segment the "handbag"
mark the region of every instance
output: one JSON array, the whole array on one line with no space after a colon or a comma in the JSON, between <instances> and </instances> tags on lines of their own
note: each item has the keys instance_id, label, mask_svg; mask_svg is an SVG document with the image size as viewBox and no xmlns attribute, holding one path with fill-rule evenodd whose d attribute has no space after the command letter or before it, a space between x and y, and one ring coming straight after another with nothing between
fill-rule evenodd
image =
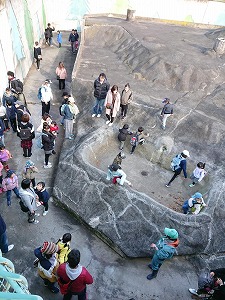
<instances>
[{"instance_id":1,"label":"handbag","mask_svg":"<svg viewBox=\"0 0 225 300\"><path fill-rule=\"evenodd\" d=\"M106 106L107 109L112 109L113 108L113 104L111 103L107 103Z\"/></svg>"},{"instance_id":2,"label":"handbag","mask_svg":"<svg viewBox=\"0 0 225 300\"><path fill-rule=\"evenodd\" d=\"M58 76L57 74L57 80L61 79L60 78L59 74Z\"/></svg>"},{"instance_id":3,"label":"handbag","mask_svg":"<svg viewBox=\"0 0 225 300\"><path fill-rule=\"evenodd\" d=\"M42 55L38 55L38 60L42 60Z\"/></svg>"}]
</instances>

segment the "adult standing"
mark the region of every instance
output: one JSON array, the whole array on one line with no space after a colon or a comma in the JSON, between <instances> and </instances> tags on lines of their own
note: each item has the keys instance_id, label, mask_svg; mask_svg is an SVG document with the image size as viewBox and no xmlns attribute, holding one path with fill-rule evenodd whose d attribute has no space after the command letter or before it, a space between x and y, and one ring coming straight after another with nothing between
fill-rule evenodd
<instances>
[{"instance_id":1,"label":"adult standing","mask_svg":"<svg viewBox=\"0 0 225 300\"><path fill-rule=\"evenodd\" d=\"M120 95L118 91L118 87L117 85L113 85L113 87L108 92L105 101L104 105L106 108L106 116L108 120L106 122L107 125L112 126L114 119L116 116L116 115L120 108Z\"/></svg>"},{"instance_id":2,"label":"adult standing","mask_svg":"<svg viewBox=\"0 0 225 300\"><path fill-rule=\"evenodd\" d=\"M52 122L51 116L48 114L46 113L42 116L41 123L38 127L37 130L37 132L42 132L43 128L43 124L46 123L50 126Z\"/></svg>"},{"instance_id":3,"label":"adult standing","mask_svg":"<svg viewBox=\"0 0 225 300\"><path fill-rule=\"evenodd\" d=\"M147 276L147 279L150 280L157 277L157 272L158 274L159 269L165 260L168 259L172 258L179 244L178 233L175 229L167 228L165 228L164 231L165 236L162 237L156 244L152 243L150 247L155 249L155 252L151 262L152 263L148 265L151 270L152 268L152 273Z\"/></svg>"},{"instance_id":4,"label":"adult standing","mask_svg":"<svg viewBox=\"0 0 225 300\"><path fill-rule=\"evenodd\" d=\"M53 45L52 46L53 31L55 31L55 29L52 25L52 28L50 22L49 24L48 22L47 27L45 30L45 35L46 43L50 46L52 47Z\"/></svg>"},{"instance_id":5,"label":"adult standing","mask_svg":"<svg viewBox=\"0 0 225 300\"><path fill-rule=\"evenodd\" d=\"M50 126L46 123L43 124L42 139L43 149L45 153L45 161L44 168L51 168L52 166L53 165L49 162L49 158L52 154L54 149L54 144L56 136L50 131Z\"/></svg>"},{"instance_id":6,"label":"adult standing","mask_svg":"<svg viewBox=\"0 0 225 300\"><path fill-rule=\"evenodd\" d=\"M78 32L77 34L77 30L72 29L71 33L70 33L68 41L71 43L71 50L74 55L75 53L75 52L77 49L77 45L79 37Z\"/></svg>"},{"instance_id":7,"label":"adult standing","mask_svg":"<svg viewBox=\"0 0 225 300\"><path fill-rule=\"evenodd\" d=\"M14 247L14 245L12 244L8 245L8 239L6 233L6 225L3 218L2 217L0 213L0 249L4 254L13 249Z\"/></svg>"},{"instance_id":8,"label":"adult standing","mask_svg":"<svg viewBox=\"0 0 225 300\"><path fill-rule=\"evenodd\" d=\"M94 81L94 90L95 104L93 108L93 112L92 117L98 116L96 117L101 117L102 112L104 103L105 103L106 96L109 90L110 86L110 85L108 82L104 73L101 73L98 78Z\"/></svg>"},{"instance_id":9,"label":"adult standing","mask_svg":"<svg viewBox=\"0 0 225 300\"><path fill-rule=\"evenodd\" d=\"M91 284L93 283L93 279L91 275L87 270L86 268L80 265L80 251L76 249L72 249L68 255L68 259L67 262L60 265L57 271L58 278L58 282L60 287L60 291L62 291L62 289L63 285L68 284L69 284L69 286L65 292L63 299L64 300L71 300L73 296L74 295L78 295L78 300L86 300L86 286L87 284Z\"/></svg>"},{"instance_id":10,"label":"adult standing","mask_svg":"<svg viewBox=\"0 0 225 300\"><path fill-rule=\"evenodd\" d=\"M32 155L32 145L33 145L32 141L35 137L34 126L29 122L30 120L30 118L28 114L24 114L21 119L21 122L18 123L17 131L19 136L21 140L21 146L23 150L23 156L27 158L30 158Z\"/></svg>"},{"instance_id":11,"label":"adult standing","mask_svg":"<svg viewBox=\"0 0 225 300\"><path fill-rule=\"evenodd\" d=\"M37 209L36 200L36 196L35 192L31 186L31 180L27 179L23 179L21 183L21 187L19 190L19 194L21 198L21 200L24 206L25 207L27 208L28 216L28 222L36 224L40 222L37 220L35 220L35 216L39 216L39 214L35 214L35 212Z\"/></svg>"},{"instance_id":12,"label":"adult standing","mask_svg":"<svg viewBox=\"0 0 225 300\"><path fill-rule=\"evenodd\" d=\"M15 98L21 101L26 105L26 100L23 93L23 84L20 80L15 78L14 72L10 71L7 72L8 80L8 87L13 93Z\"/></svg>"},{"instance_id":13,"label":"adult standing","mask_svg":"<svg viewBox=\"0 0 225 300\"><path fill-rule=\"evenodd\" d=\"M73 138L73 123L76 116L79 112L79 110L75 103L73 96L68 98L68 103L63 105L61 111L62 109L62 113L64 116L65 136L66 139L68 139L72 140Z\"/></svg>"},{"instance_id":14,"label":"adult standing","mask_svg":"<svg viewBox=\"0 0 225 300\"><path fill-rule=\"evenodd\" d=\"M64 62L59 62L59 64L57 68L56 69L57 80L59 81L59 90L63 89L64 91L65 87L65 80L67 77L67 72L65 67L63 63Z\"/></svg>"},{"instance_id":15,"label":"adult standing","mask_svg":"<svg viewBox=\"0 0 225 300\"><path fill-rule=\"evenodd\" d=\"M131 102L133 99L133 94L131 88L130 90L130 85L131 84L127 83L124 88L121 94L121 118L124 119L125 119L127 114L128 106Z\"/></svg>"},{"instance_id":16,"label":"adult standing","mask_svg":"<svg viewBox=\"0 0 225 300\"><path fill-rule=\"evenodd\" d=\"M7 102L10 101L14 104L17 100L17 99L9 88L5 88L7 89L5 91L2 98L2 102L3 106L7 107L6 106Z\"/></svg>"},{"instance_id":17,"label":"adult standing","mask_svg":"<svg viewBox=\"0 0 225 300\"><path fill-rule=\"evenodd\" d=\"M10 130L9 125L9 121L7 117L6 111L6 107L2 105L1 101L0 103L0 118L2 121L4 125L4 131L8 131Z\"/></svg>"},{"instance_id":18,"label":"adult standing","mask_svg":"<svg viewBox=\"0 0 225 300\"><path fill-rule=\"evenodd\" d=\"M52 83L51 80L48 79L47 78L41 88L41 93L42 111L42 117L45 113L49 114L50 108L50 101L53 100L53 96L50 84Z\"/></svg>"},{"instance_id":19,"label":"adult standing","mask_svg":"<svg viewBox=\"0 0 225 300\"><path fill-rule=\"evenodd\" d=\"M8 119L9 119L11 126L13 130L13 132L17 132L17 128L16 115L16 111L17 113L15 106L13 102L9 100L7 100L6 103L6 114Z\"/></svg>"},{"instance_id":20,"label":"adult standing","mask_svg":"<svg viewBox=\"0 0 225 300\"><path fill-rule=\"evenodd\" d=\"M38 42L36 40L34 48L34 57L36 61L37 67L38 72L40 69L40 62L42 59L42 55L41 48Z\"/></svg>"},{"instance_id":21,"label":"adult standing","mask_svg":"<svg viewBox=\"0 0 225 300\"><path fill-rule=\"evenodd\" d=\"M165 131L166 126L167 118L173 115L173 104L170 103L170 99L168 98L166 98L161 102L165 104L163 108L161 113L162 121L162 129L164 129Z\"/></svg>"},{"instance_id":22,"label":"adult standing","mask_svg":"<svg viewBox=\"0 0 225 300\"><path fill-rule=\"evenodd\" d=\"M16 111L16 115L17 123L18 124L21 122L22 118L22 117L24 114L28 114L29 116L31 115L27 107L20 102L18 100L15 104Z\"/></svg>"}]
</instances>

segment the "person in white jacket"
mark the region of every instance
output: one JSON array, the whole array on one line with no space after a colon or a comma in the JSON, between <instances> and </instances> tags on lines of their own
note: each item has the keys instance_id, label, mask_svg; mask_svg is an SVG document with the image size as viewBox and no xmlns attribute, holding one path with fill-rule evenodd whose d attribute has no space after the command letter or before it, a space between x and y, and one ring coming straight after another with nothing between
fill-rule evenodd
<instances>
[{"instance_id":1,"label":"person in white jacket","mask_svg":"<svg viewBox=\"0 0 225 300\"><path fill-rule=\"evenodd\" d=\"M127 176L124 171L122 171L121 167L117 164L113 163L112 165L108 166L107 176L106 179L108 180L112 180L113 185L114 184L118 183L120 185L124 185L122 184L126 183L130 186L132 186L131 182L126 179Z\"/></svg>"},{"instance_id":2,"label":"person in white jacket","mask_svg":"<svg viewBox=\"0 0 225 300\"><path fill-rule=\"evenodd\" d=\"M191 176L189 177L192 179L192 183L188 186L190 187L193 187L196 183L201 182L203 178L204 178L206 174L205 167L205 163L199 162L197 165L197 166L194 170Z\"/></svg>"},{"instance_id":3,"label":"person in white jacket","mask_svg":"<svg viewBox=\"0 0 225 300\"><path fill-rule=\"evenodd\" d=\"M53 100L53 96L50 84L52 83L51 80L48 79L47 78L41 88L41 93L42 111L42 117L45 113L49 114L50 108L50 101Z\"/></svg>"}]
</instances>

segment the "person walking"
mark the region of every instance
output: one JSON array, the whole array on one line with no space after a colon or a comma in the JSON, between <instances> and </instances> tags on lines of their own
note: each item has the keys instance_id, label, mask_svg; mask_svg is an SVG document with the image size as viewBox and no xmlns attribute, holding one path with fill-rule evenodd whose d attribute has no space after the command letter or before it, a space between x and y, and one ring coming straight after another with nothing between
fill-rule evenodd
<instances>
[{"instance_id":1,"label":"person walking","mask_svg":"<svg viewBox=\"0 0 225 300\"><path fill-rule=\"evenodd\" d=\"M56 69L57 80L59 81L59 90L63 89L64 91L65 87L65 80L67 77L67 72L65 67L63 63L64 62L59 62L59 64L57 68Z\"/></svg>"},{"instance_id":2,"label":"person walking","mask_svg":"<svg viewBox=\"0 0 225 300\"><path fill-rule=\"evenodd\" d=\"M34 188L36 184L35 183L35 173L38 173L39 171L37 167L35 165L31 160L28 160L26 163L24 168L23 169L22 174L22 178L25 179L29 179L31 181L33 188Z\"/></svg>"},{"instance_id":3,"label":"person walking","mask_svg":"<svg viewBox=\"0 0 225 300\"><path fill-rule=\"evenodd\" d=\"M73 97L69 97L67 102L69 103L65 104L64 104L61 110L62 113L64 117L65 136L66 139L70 139L70 140L74 139L73 134L73 123L77 114L79 113L79 110L75 103L74 99Z\"/></svg>"},{"instance_id":4,"label":"person walking","mask_svg":"<svg viewBox=\"0 0 225 300\"><path fill-rule=\"evenodd\" d=\"M61 293L64 294L63 300L71 300L73 296L74 295L78 295L78 300L86 300L86 285L88 284L92 284L93 282L93 278L86 268L80 265L80 251L76 249L72 249L68 255L68 259L66 263L61 264L58 268L57 273L58 278L58 282L60 289Z\"/></svg>"},{"instance_id":5,"label":"person walking","mask_svg":"<svg viewBox=\"0 0 225 300\"><path fill-rule=\"evenodd\" d=\"M11 197L12 191L14 192L18 199L20 199L21 198L19 194L18 187L18 178L14 172L15 171L9 170L8 170L6 174L6 177L3 179L2 184L3 191L6 192L7 205L10 206L11 206Z\"/></svg>"},{"instance_id":6,"label":"person walking","mask_svg":"<svg viewBox=\"0 0 225 300\"><path fill-rule=\"evenodd\" d=\"M41 94L42 112L42 117L45 113L49 114L50 108L50 101L53 100L53 96L50 84L52 83L51 80L47 79L46 79L40 90Z\"/></svg>"},{"instance_id":7,"label":"person walking","mask_svg":"<svg viewBox=\"0 0 225 300\"><path fill-rule=\"evenodd\" d=\"M55 31L55 28L52 26L51 25L49 22L47 25L47 28L45 29L45 33L46 45L47 43L50 47L54 46L52 44L53 35L53 31Z\"/></svg>"},{"instance_id":8,"label":"person walking","mask_svg":"<svg viewBox=\"0 0 225 300\"><path fill-rule=\"evenodd\" d=\"M113 87L107 93L104 105L106 108L106 116L108 120L106 122L107 125L112 126L114 119L116 116L120 108L120 95L118 91L118 87L117 85L113 85Z\"/></svg>"},{"instance_id":9,"label":"person walking","mask_svg":"<svg viewBox=\"0 0 225 300\"><path fill-rule=\"evenodd\" d=\"M128 130L129 129L129 125L128 124L124 124L123 128L119 129L118 139L120 143L119 149L122 150L123 150L125 141L126 141L127 135L130 135L134 133Z\"/></svg>"},{"instance_id":10,"label":"person walking","mask_svg":"<svg viewBox=\"0 0 225 300\"><path fill-rule=\"evenodd\" d=\"M129 104L133 101L133 93L131 89L130 90L130 85L131 84L127 83L124 88L121 94L121 119L125 119L127 114Z\"/></svg>"},{"instance_id":11,"label":"person walking","mask_svg":"<svg viewBox=\"0 0 225 300\"><path fill-rule=\"evenodd\" d=\"M96 117L101 117L102 112L104 103L105 103L106 96L109 90L110 86L110 85L108 82L104 73L101 73L98 78L94 81L94 90L95 104L93 108L93 112L92 117L98 116Z\"/></svg>"},{"instance_id":12,"label":"person walking","mask_svg":"<svg viewBox=\"0 0 225 300\"><path fill-rule=\"evenodd\" d=\"M191 181L192 179L192 183L188 186L191 187L195 186L195 184L201 182L202 180L205 176L207 172L205 170L205 163L199 162L193 172L191 176L190 177Z\"/></svg>"},{"instance_id":13,"label":"person walking","mask_svg":"<svg viewBox=\"0 0 225 300\"><path fill-rule=\"evenodd\" d=\"M165 228L164 231L165 236L164 236L155 244L153 243L149 246L154 249L155 249L155 252L151 262L148 266L152 271L152 273L147 276L147 279L150 280L157 277L157 276L159 269L165 260L168 259L172 258L179 244L178 234L177 230L169 228Z\"/></svg>"},{"instance_id":14,"label":"person walking","mask_svg":"<svg viewBox=\"0 0 225 300\"><path fill-rule=\"evenodd\" d=\"M36 214L35 212L37 209L36 198L37 198L34 190L31 186L31 180L27 179L23 179L21 183L21 187L19 190L19 194L21 198L21 200L24 206L25 207L27 208L28 218L28 222L31 223L37 224L40 222L34 218L40 216L40 214Z\"/></svg>"},{"instance_id":15,"label":"person walking","mask_svg":"<svg viewBox=\"0 0 225 300\"><path fill-rule=\"evenodd\" d=\"M57 33L57 37L58 47L61 48L62 42L62 34L58 29Z\"/></svg>"},{"instance_id":16,"label":"person walking","mask_svg":"<svg viewBox=\"0 0 225 300\"><path fill-rule=\"evenodd\" d=\"M189 157L190 157L189 151L184 149L182 153L175 156L171 162L171 169L173 170L174 174L172 178L170 180L166 185L167 188L169 188L176 177L183 171L184 176L185 180L187 178L186 165L186 158Z\"/></svg>"},{"instance_id":17,"label":"person walking","mask_svg":"<svg viewBox=\"0 0 225 300\"><path fill-rule=\"evenodd\" d=\"M71 43L71 50L73 54L75 54L78 48L77 43L78 45L79 33L78 35L77 30L72 29L71 33L70 33L68 41Z\"/></svg>"},{"instance_id":18,"label":"person walking","mask_svg":"<svg viewBox=\"0 0 225 300\"><path fill-rule=\"evenodd\" d=\"M164 103L164 106L161 113L162 121L162 129L165 130L166 126L167 118L173 115L173 104L170 103L170 99L168 98L166 98L161 102Z\"/></svg>"},{"instance_id":19,"label":"person walking","mask_svg":"<svg viewBox=\"0 0 225 300\"><path fill-rule=\"evenodd\" d=\"M34 48L34 59L36 60L37 68L38 72L40 69L40 62L42 59L42 55L41 48L38 42L36 40Z\"/></svg>"},{"instance_id":20,"label":"person walking","mask_svg":"<svg viewBox=\"0 0 225 300\"><path fill-rule=\"evenodd\" d=\"M53 151L54 151L54 143L56 136L52 133L50 131L50 126L46 123L43 124L42 138L42 142L43 146L42 149L44 150L45 154L45 161L44 168L51 168L52 166L52 165L49 161L49 157L51 156Z\"/></svg>"},{"instance_id":21,"label":"person walking","mask_svg":"<svg viewBox=\"0 0 225 300\"><path fill-rule=\"evenodd\" d=\"M145 134L144 132L144 128L143 127L139 127L137 131L133 136L131 139L130 143L132 146L130 154L133 154L135 150L138 145L143 145L145 142L145 138L148 137L149 137L149 133Z\"/></svg>"},{"instance_id":22,"label":"person walking","mask_svg":"<svg viewBox=\"0 0 225 300\"><path fill-rule=\"evenodd\" d=\"M13 102L11 100L7 100L6 103L6 114L8 119L9 119L11 126L13 130L13 132L17 132L17 128L16 115L17 111L15 107Z\"/></svg>"},{"instance_id":23,"label":"person walking","mask_svg":"<svg viewBox=\"0 0 225 300\"><path fill-rule=\"evenodd\" d=\"M0 249L3 254L5 254L10 251L14 248L14 245L12 244L8 245L8 240L6 232L6 226L5 222L3 218L0 213Z\"/></svg>"},{"instance_id":24,"label":"person walking","mask_svg":"<svg viewBox=\"0 0 225 300\"><path fill-rule=\"evenodd\" d=\"M195 193L195 194L191 196L192 197L185 201L182 207L183 213L186 214L191 213L195 215L199 214L203 206L204 207L208 205L204 202L204 200L202 194L198 192Z\"/></svg>"},{"instance_id":25,"label":"person walking","mask_svg":"<svg viewBox=\"0 0 225 300\"><path fill-rule=\"evenodd\" d=\"M28 114L24 114L21 119L21 121L18 125L17 130L19 138L20 136L21 142L21 146L23 150L23 156L27 158L30 158L32 155L32 145L33 145L32 141L35 137L35 135L34 126L29 122L30 120L30 118Z\"/></svg>"}]
</instances>

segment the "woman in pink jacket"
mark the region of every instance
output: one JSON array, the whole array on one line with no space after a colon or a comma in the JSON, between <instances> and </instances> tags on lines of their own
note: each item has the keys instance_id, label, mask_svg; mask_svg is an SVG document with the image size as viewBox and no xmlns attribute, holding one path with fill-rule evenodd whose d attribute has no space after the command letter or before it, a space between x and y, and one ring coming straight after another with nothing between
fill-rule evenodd
<instances>
[{"instance_id":1,"label":"woman in pink jacket","mask_svg":"<svg viewBox=\"0 0 225 300\"><path fill-rule=\"evenodd\" d=\"M16 194L17 198L21 198L19 194L18 187L18 178L14 172L12 170L8 170L6 176L3 180L2 185L3 191L6 192L7 204L9 206L11 206L11 195L12 191Z\"/></svg>"},{"instance_id":2,"label":"woman in pink jacket","mask_svg":"<svg viewBox=\"0 0 225 300\"><path fill-rule=\"evenodd\" d=\"M67 72L63 63L64 62L59 62L59 66L56 69L57 80L59 80L59 90L64 89L65 89L65 80L67 77Z\"/></svg>"},{"instance_id":3,"label":"woman in pink jacket","mask_svg":"<svg viewBox=\"0 0 225 300\"><path fill-rule=\"evenodd\" d=\"M113 85L111 89L112 90L109 90L106 97L104 106L106 107L106 116L108 120L106 122L107 125L112 126L114 119L116 116L116 115L120 108L120 95L118 91L118 87L117 85Z\"/></svg>"}]
</instances>

